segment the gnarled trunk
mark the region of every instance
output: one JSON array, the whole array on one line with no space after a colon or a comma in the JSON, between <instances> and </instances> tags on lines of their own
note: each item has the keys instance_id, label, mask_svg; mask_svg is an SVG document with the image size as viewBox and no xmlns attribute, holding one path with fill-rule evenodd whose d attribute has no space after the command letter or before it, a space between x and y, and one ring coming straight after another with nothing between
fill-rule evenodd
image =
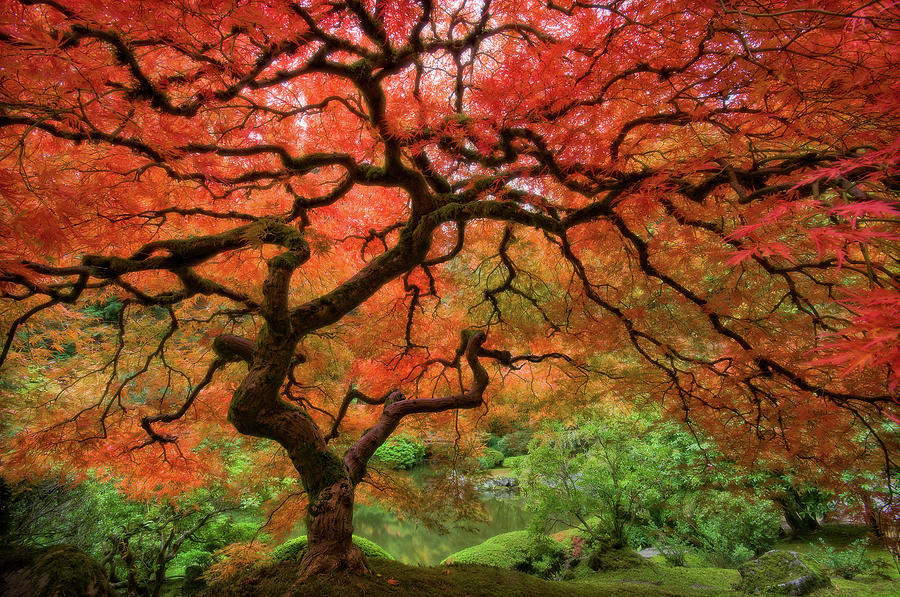
<instances>
[{"instance_id":1,"label":"gnarled trunk","mask_svg":"<svg viewBox=\"0 0 900 597\"><path fill-rule=\"evenodd\" d=\"M221 360L246 360L249 371L234 393L229 408L228 419L240 433L274 440L284 447L300 477L309 500L307 519L308 549L300 563L299 581L314 575L341 570L365 574L371 573L363 553L352 541L352 522L355 486L364 478L367 462L407 415L477 407L482 404L482 395L488 383L488 374L478 361L478 352L485 340L484 332L463 331L459 355L464 354L473 372L473 382L469 391L441 398L405 400L399 392L392 392L379 402L386 404L377 423L340 458L330 449L322 431L303 408L286 402L280 398L282 385L292 364L298 337L284 320L277 321L277 309L273 308L266 327L262 329L253 347L248 341L228 336L220 338L213 346ZM267 281L267 296L272 297L279 278L277 270Z\"/></svg>"},{"instance_id":2,"label":"gnarled trunk","mask_svg":"<svg viewBox=\"0 0 900 597\"><path fill-rule=\"evenodd\" d=\"M313 575L341 570L367 574L371 572L362 551L352 542L353 527L352 522L355 486L347 479L343 479L319 491L318 495L310 500L307 519L308 549L300 563L300 578L306 578Z\"/></svg>"}]
</instances>

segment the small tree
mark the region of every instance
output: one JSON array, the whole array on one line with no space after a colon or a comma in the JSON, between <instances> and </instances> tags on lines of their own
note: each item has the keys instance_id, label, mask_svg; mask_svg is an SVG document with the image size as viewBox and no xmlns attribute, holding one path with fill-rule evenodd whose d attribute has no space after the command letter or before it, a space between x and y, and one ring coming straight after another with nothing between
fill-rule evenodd
<instances>
[{"instance_id":1,"label":"small tree","mask_svg":"<svg viewBox=\"0 0 900 597\"><path fill-rule=\"evenodd\" d=\"M518 467L519 477L528 507L535 512L534 524L545 529L561 525L579 530L595 542L608 539L616 546L631 544L630 533L636 522L659 518L665 504L694 487L697 477L687 471L696 462L688 434L669 424L663 424L645 415L632 415L580 420L575 426L553 425L544 439L532 444L531 450Z\"/></svg>"},{"instance_id":2,"label":"small tree","mask_svg":"<svg viewBox=\"0 0 900 597\"><path fill-rule=\"evenodd\" d=\"M160 596L169 574L172 561L185 549L203 547L209 552L227 543L248 538L236 535L234 525L222 512L233 508L216 490L201 490L176 500L150 501L142 503L126 499L112 484L95 481L75 483L57 479L42 481L33 485L19 484L11 489L5 508L9 513L10 524L0 543L5 542L41 547L62 543L74 544L101 561L114 588L124 590L129 595Z\"/></svg>"}]
</instances>

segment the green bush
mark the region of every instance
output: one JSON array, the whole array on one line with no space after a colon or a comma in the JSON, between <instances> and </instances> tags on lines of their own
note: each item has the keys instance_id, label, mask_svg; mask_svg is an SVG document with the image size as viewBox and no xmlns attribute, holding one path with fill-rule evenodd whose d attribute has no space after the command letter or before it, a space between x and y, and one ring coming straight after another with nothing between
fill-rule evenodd
<instances>
[{"instance_id":1,"label":"green bush","mask_svg":"<svg viewBox=\"0 0 900 597\"><path fill-rule=\"evenodd\" d=\"M682 567L686 566L686 557L690 550L690 545L682 539L673 535L659 534L654 542L654 547L658 548L665 561L671 566Z\"/></svg>"},{"instance_id":2,"label":"green bush","mask_svg":"<svg viewBox=\"0 0 900 597\"><path fill-rule=\"evenodd\" d=\"M391 469L398 470L407 470L412 468L423 461L426 453L426 449L424 445L404 437L400 436L390 438L376 450L372 457L372 460L379 462Z\"/></svg>"},{"instance_id":3,"label":"green bush","mask_svg":"<svg viewBox=\"0 0 900 597\"><path fill-rule=\"evenodd\" d=\"M503 453L497 450L491 448L487 448L482 456L478 458L478 461L481 469L488 469L495 468L501 465L504 459Z\"/></svg>"},{"instance_id":4,"label":"green bush","mask_svg":"<svg viewBox=\"0 0 900 597\"><path fill-rule=\"evenodd\" d=\"M259 532L259 524L250 522L234 522L230 516L223 515L216 518L202 535L203 539L199 542L204 550L212 552L234 543L245 543L254 540L265 542L269 540L268 534Z\"/></svg>"},{"instance_id":5,"label":"green bush","mask_svg":"<svg viewBox=\"0 0 900 597\"><path fill-rule=\"evenodd\" d=\"M723 491L698 494L698 501L691 512L678 522L680 535L695 545L714 566L725 568L734 567L773 548L780 532L780 517L771 502L757 501L746 495L739 496Z\"/></svg>"},{"instance_id":6,"label":"green bush","mask_svg":"<svg viewBox=\"0 0 900 597\"><path fill-rule=\"evenodd\" d=\"M213 555L209 552L201 549L193 549L180 552L173 561L172 566L173 569L181 568L185 569L189 566L194 565L198 566L203 570L207 569L214 561Z\"/></svg>"},{"instance_id":7,"label":"green bush","mask_svg":"<svg viewBox=\"0 0 900 597\"><path fill-rule=\"evenodd\" d=\"M528 446L533 436L532 430L522 429L508 434L504 436L497 441L496 448L502 452L506 456L518 456L525 455L528 450Z\"/></svg>"},{"instance_id":8,"label":"green bush","mask_svg":"<svg viewBox=\"0 0 900 597\"><path fill-rule=\"evenodd\" d=\"M696 443L689 434L673 423L663 421L651 413L611 414L604 416L596 415L568 426L558 423L550 425L541 441L534 442L516 471L526 508L535 512L531 528L547 532L553 524L563 523L580 530L596 544L608 540L619 546L628 545L635 548L649 543L651 534L668 518L666 511L697 484L695 471L705 466L695 453Z\"/></svg>"},{"instance_id":9,"label":"green bush","mask_svg":"<svg viewBox=\"0 0 900 597\"><path fill-rule=\"evenodd\" d=\"M513 456L504 458L501 464L502 467L507 468L514 468L520 464L524 460L525 456L521 455L522 456Z\"/></svg>"},{"instance_id":10,"label":"green bush","mask_svg":"<svg viewBox=\"0 0 900 597\"><path fill-rule=\"evenodd\" d=\"M306 550L308 542L307 535L303 535L288 541L274 548L269 557L275 562L290 560L301 559ZM393 560L397 559L376 543L368 539L354 535L352 538L355 545L360 548L366 557Z\"/></svg>"},{"instance_id":11,"label":"green bush","mask_svg":"<svg viewBox=\"0 0 900 597\"><path fill-rule=\"evenodd\" d=\"M445 558L441 564L471 564L495 567L540 575L547 577L559 570L566 555L566 550L562 544L545 536L531 534L527 531L515 531L493 537L478 545L461 550Z\"/></svg>"},{"instance_id":12,"label":"green bush","mask_svg":"<svg viewBox=\"0 0 900 597\"><path fill-rule=\"evenodd\" d=\"M833 574L849 580L860 574L867 572L875 566L874 561L867 557L868 539L864 538L855 541L845 549L838 549L825 544L824 540L820 538L817 544L810 544L812 550L811 554L814 559Z\"/></svg>"}]
</instances>

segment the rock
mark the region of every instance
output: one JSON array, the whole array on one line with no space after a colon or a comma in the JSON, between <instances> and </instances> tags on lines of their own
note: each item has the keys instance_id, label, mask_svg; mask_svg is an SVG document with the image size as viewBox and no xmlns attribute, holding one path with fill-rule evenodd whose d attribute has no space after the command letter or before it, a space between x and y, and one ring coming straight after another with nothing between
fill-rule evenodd
<instances>
[{"instance_id":1,"label":"rock","mask_svg":"<svg viewBox=\"0 0 900 597\"><path fill-rule=\"evenodd\" d=\"M626 547L615 547L609 544L603 544L590 554L587 558L587 564L593 571L613 571L641 567L650 565L647 561L636 552Z\"/></svg>"},{"instance_id":2,"label":"rock","mask_svg":"<svg viewBox=\"0 0 900 597\"><path fill-rule=\"evenodd\" d=\"M649 547L636 552L641 556L648 559L655 556L661 555L661 551L657 548L653 547Z\"/></svg>"},{"instance_id":3,"label":"rock","mask_svg":"<svg viewBox=\"0 0 900 597\"><path fill-rule=\"evenodd\" d=\"M829 577L817 564L796 552L777 550L773 550L740 566L739 571L741 579L736 589L752 594L805 595L819 588L832 587Z\"/></svg>"},{"instance_id":4,"label":"rock","mask_svg":"<svg viewBox=\"0 0 900 597\"><path fill-rule=\"evenodd\" d=\"M182 586L182 595L193 595L206 588L207 584L202 577L204 569L201 565L195 564L186 565L184 578Z\"/></svg>"},{"instance_id":5,"label":"rock","mask_svg":"<svg viewBox=\"0 0 900 597\"><path fill-rule=\"evenodd\" d=\"M514 477L494 477L486 480L478 486L478 490L483 492L502 493L517 493L519 488L518 480Z\"/></svg>"},{"instance_id":6,"label":"rock","mask_svg":"<svg viewBox=\"0 0 900 597\"><path fill-rule=\"evenodd\" d=\"M72 545L56 545L41 549L32 549L17 547L4 549L5 553L0 558L0 597L115 597L116 593L110 586L106 575L100 564L94 558Z\"/></svg>"}]
</instances>

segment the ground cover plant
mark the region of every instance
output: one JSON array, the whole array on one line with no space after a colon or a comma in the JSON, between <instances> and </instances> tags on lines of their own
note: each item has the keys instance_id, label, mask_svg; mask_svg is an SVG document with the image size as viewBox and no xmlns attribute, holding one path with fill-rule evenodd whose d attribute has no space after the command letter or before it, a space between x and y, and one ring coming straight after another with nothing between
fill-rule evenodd
<instances>
[{"instance_id":1,"label":"ground cover plant","mask_svg":"<svg viewBox=\"0 0 900 597\"><path fill-rule=\"evenodd\" d=\"M48 476L100 474L123 481L132 497L148 501L206 488L223 479L259 486L293 477L271 501L285 521L305 517L308 547L295 570L298 580L338 572L373 573L352 535L354 502L380 500L433 520L477 515L474 468L502 463L522 441L484 451L482 423L491 412L511 420L568 422L592 403L655 404L738 465L783 472L797 485L850 472L869 475L861 501L882 538L897 526L892 501L900 406L900 289L898 259L900 10L892 1L670 0L551 1L537 0L211 0L199 3L157 1L8 0L0 4L0 349L0 428L4 473L14 482ZM428 446L447 474L435 476L427 497L373 457L399 447L400 435ZM609 517L614 543L624 543L630 515ZM748 553L708 540L727 559ZM708 519L696 536L724 536Z\"/></svg>"}]
</instances>

